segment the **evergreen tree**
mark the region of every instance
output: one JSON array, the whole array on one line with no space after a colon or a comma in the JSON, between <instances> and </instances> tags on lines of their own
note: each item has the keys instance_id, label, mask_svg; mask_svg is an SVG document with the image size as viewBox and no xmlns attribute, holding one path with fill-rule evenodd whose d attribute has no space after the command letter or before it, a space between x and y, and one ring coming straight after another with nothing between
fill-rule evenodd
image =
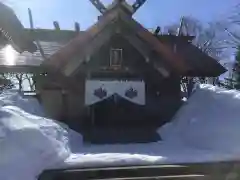
<instances>
[{"instance_id":1,"label":"evergreen tree","mask_svg":"<svg viewBox=\"0 0 240 180\"><path fill-rule=\"evenodd\" d=\"M235 82L236 80L235 87L236 89L240 90L240 46L239 46L236 53L234 69L235 69Z\"/></svg>"}]
</instances>

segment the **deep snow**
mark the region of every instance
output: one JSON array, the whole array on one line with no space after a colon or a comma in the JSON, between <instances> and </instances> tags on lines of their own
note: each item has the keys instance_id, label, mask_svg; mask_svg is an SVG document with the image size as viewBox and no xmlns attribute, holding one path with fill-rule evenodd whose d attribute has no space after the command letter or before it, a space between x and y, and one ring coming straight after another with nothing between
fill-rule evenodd
<instances>
[{"instance_id":1,"label":"deep snow","mask_svg":"<svg viewBox=\"0 0 240 180\"><path fill-rule=\"evenodd\" d=\"M238 110L240 106L240 92L236 91L229 91L209 85L200 85L191 97L179 111L171 123L169 123L158 130L164 141L156 143L143 144L117 145L83 145L81 135L71 130L65 125L49 119L44 118L44 113L41 107L36 100L32 98L28 99L23 98L15 91L9 91L0 95L0 179L9 180L16 180L21 179L30 180L34 180L42 170L50 168L59 168L73 166L84 167L122 165L143 165L150 164L195 162L240 160L240 130L240 111Z\"/></svg>"},{"instance_id":2,"label":"deep snow","mask_svg":"<svg viewBox=\"0 0 240 180\"><path fill-rule=\"evenodd\" d=\"M200 85L200 86L189 99L185 104L178 112L172 122L167 124L161 128L160 128L159 132L164 140L168 142L178 142L185 145L200 149L206 149L215 151L219 151L229 153L235 153L240 155L240 92L236 90L227 90L222 88L216 87L209 85Z\"/></svg>"},{"instance_id":3,"label":"deep snow","mask_svg":"<svg viewBox=\"0 0 240 180\"><path fill-rule=\"evenodd\" d=\"M68 135L67 128L62 126L54 121L49 119L34 115L35 114L43 114L40 106L34 98L25 99L18 95L17 91L9 91L0 95L0 105L1 103L0 112L0 179L3 180L20 180L18 179L32 180L47 167L53 166L65 160L70 155L70 151L68 145Z\"/></svg>"}]
</instances>

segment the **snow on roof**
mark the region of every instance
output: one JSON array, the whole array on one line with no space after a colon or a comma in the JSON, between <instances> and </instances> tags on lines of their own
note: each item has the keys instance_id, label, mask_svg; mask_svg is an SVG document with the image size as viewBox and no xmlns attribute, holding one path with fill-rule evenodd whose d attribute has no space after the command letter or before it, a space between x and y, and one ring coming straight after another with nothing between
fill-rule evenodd
<instances>
[{"instance_id":1,"label":"snow on roof","mask_svg":"<svg viewBox=\"0 0 240 180\"><path fill-rule=\"evenodd\" d=\"M2 34L13 46L19 52L27 51L32 52L36 51L37 49L36 45L35 45L25 32L23 26L17 17L12 9L6 5L1 2L0 3L0 38Z\"/></svg>"},{"instance_id":2,"label":"snow on roof","mask_svg":"<svg viewBox=\"0 0 240 180\"><path fill-rule=\"evenodd\" d=\"M44 54L47 58L49 57L62 47L68 43L68 42L78 34L84 34L83 30L77 33L76 31L64 30L58 31L50 29L35 29L34 32L29 29L24 29L24 32L29 35L32 39L38 40L41 47L42 47ZM5 71L10 68L14 69L14 67L32 67L32 68L40 66L44 60L39 50L36 51L31 53L26 51L19 53L13 48L9 44L5 44L0 41L0 69L1 71ZM11 61L10 63L8 62Z\"/></svg>"},{"instance_id":3,"label":"snow on roof","mask_svg":"<svg viewBox=\"0 0 240 180\"><path fill-rule=\"evenodd\" d=\"M11 53L14 54L14 61L15 61L12 65L16 66L19 65L38 66L43 62L43 58L40 53L39 50L33 53L25 52L21 53L21 54L17 52L13 49L11 49ZM46 56L48 57L51 55L66 44L66 42L50 42L40 41L40 44ZM6 48L10 45L6 45L4 46L0 46L0 66L9 65L8 61L7 60L7 55Z\"/></svg>"}]
</instances>

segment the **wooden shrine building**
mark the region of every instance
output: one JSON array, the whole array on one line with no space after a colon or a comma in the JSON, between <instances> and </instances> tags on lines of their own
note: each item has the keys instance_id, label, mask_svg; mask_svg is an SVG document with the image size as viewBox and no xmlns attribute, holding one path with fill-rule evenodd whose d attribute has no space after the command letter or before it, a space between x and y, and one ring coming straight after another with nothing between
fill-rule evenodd
<instances>
[{"instance_id":1,"label":"wooden shrine building","mask_svg":"<svg viewBox=\"0 0 240 180\"><path fill-rule=\"evenodd\" d=\"M92 0L91 2L97 7L102 14L98 19L98 22L85 31L81 31L77 27L77 31L47 30L36 30L34 33L41 36L40 40L45 38L45 42L57 36L59 39L64 38L66 43L60 47L53 53L45 57L44 61L37 66L39 70L36 79L36 90L39 94L40 100L46 111L49 117L62 121L80 130L86 127L103 128L124 128L145 128L152 127L156 128L160 126L171 119L181 105L181 94L180 81L182 77L216 77L227 71L216 60L203 53L200 49L191 44L194 37L181 35L177 36L169 34L165 35L153 33L144 28L140 23L134 20L132 16L145 1L137 1L132 6L123 0L115 0L109 7L105 7L100 1Z\"/></svg>"}]
</instances>

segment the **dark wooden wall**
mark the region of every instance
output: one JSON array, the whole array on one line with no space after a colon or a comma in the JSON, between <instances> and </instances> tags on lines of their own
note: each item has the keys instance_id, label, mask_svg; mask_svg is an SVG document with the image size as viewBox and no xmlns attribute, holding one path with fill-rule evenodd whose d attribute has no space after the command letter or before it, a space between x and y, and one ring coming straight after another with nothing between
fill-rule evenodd
<instances>
[{"instance_id":1,"label":"dark wooden wall","mask_svg":"<svg viewBox=\"0 0 240 180\"><path fill-rule=\"evenodd\" d=\"M102 47L97 53L93 55L88 63L84 65L84 71L80 71L76 73L74 78L77 84L81 84L81 92L72 92L70 87L64 90L65 92L63 100L63 109L65 109L65 113L59 112L65 116L60 119L65 119L65 122L76 126L84 124L84 120L88 120L87 115L89 111L89 107L84 106L84 96L85 82L86 78L93 78L110 80L113 79L129 79L127 80L139 79L144 80L146 85L146 105L141 107L132 108L132 116L139 115L132 118L132 121L126 118L128 123L135 126L150 126L155 125L159 126L170 120L180 106L181 101L180 90L180 78L173 74L166 78L161 75L150 63L146 62L144 57L132 46L124 39L118 36L114 36L111 40ZM123 48L123 60L121 69L117 70L108 69L110 61L110 48ZM45 87L49 87L49 80L45 80ZM130 116L131 112L129 111L125 116Z\"/></svg>"},{"instance_id":2,"label":"dark wooden wall","mask_svg":"<svg viewBox=\"0 0 240 180\"><path fill-rule=\"evenodd\" d=\"M108 43L107 43L93 56L92 56L90 61L86 67L87 67L88 71L95 72L97 72L101 71L105 68L109 67L110 63L110 49L113 48L119 48L123 49L123 54L122 69L118 71L122 73L119 74L134 74L140 77L142 76L142 72L147 70L146 69L146 64L144 59L136 49L132 46L124 39L118 36L113 36ZM116 70L115 72L110 75L113 76L117 72Z\"/></svg>"},{"instance_id":3,"label":"dark wooden wall","mask_svg":"<svg viewBox=\"0 0 240 180\"><path fill-rule=\"evenodd\" d=\"M119 36L114 36L111 40L102 47L91 59L86 68L91 77L91 78L98 79L100 78L108 80L113 79L141 79L145 81L146 85L146 106L136 108L140 117L143 117L143 123L135 118L132 117L132 122L127 121L131 124L142 125L160 125L171 119L171 118L179 107L181 103L180 82L180 78L175 75L171 75L167 78L164 78L151 64L146 62L144 57L130 44L126 40ZM123 49L123 55L122 68L118 70L112 70L107 68L110 64L110 48L119 48ZM134 111L133 109L133 113L138 114ZM135 124L133 121L136 120ZM126 114L127 117L129 114Z\"/></svg>"}]
</instances>

